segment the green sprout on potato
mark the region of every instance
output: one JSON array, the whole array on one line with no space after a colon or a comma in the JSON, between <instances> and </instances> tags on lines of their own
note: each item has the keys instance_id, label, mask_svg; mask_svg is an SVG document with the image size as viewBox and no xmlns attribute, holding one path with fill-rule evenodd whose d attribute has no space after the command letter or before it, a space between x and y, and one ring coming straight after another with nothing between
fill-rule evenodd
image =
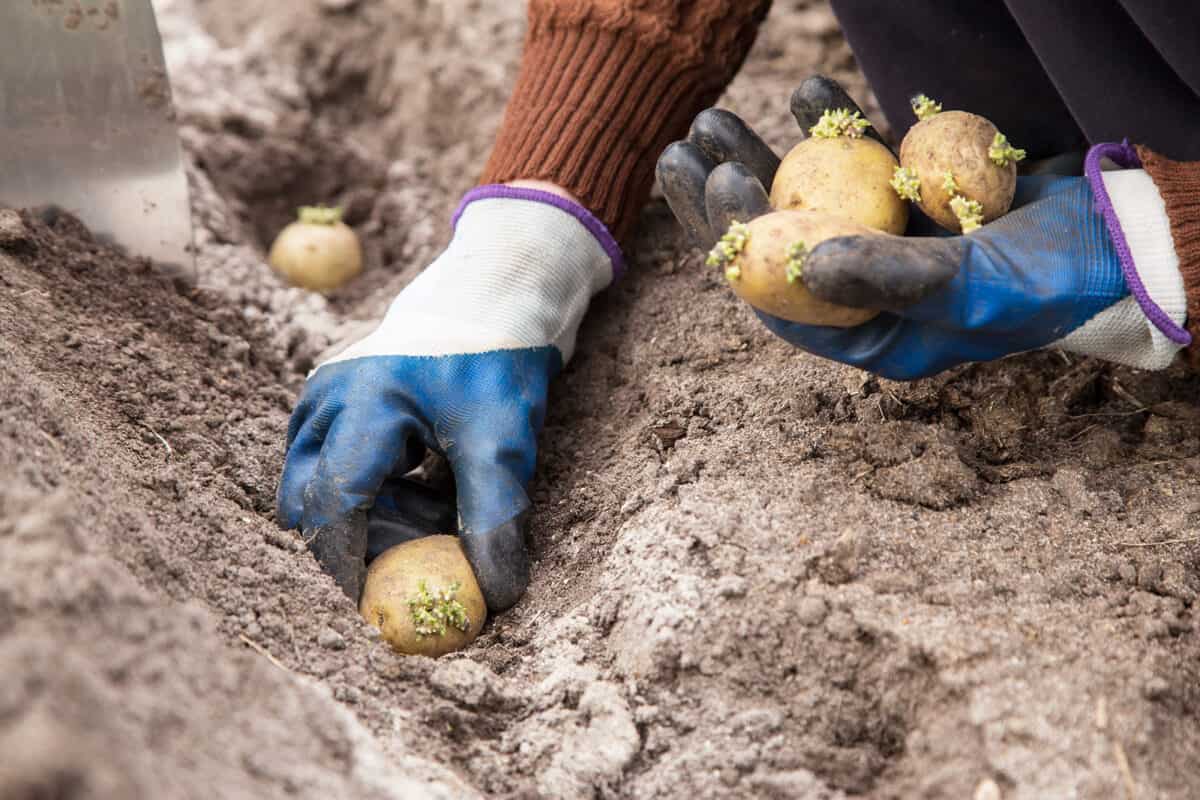
<instances>
[{"instance_id":1,"label":"green sprout on potato","mask_svg":"<svg viewBox=\"0 0 1200 800\"><path fill-rule=\"evenodd\" d=\"M919 94L910 100L915 116L921 121L931 118L942 111L942 105L936 102L925 94Z\"/></svg>"},{"instance_id":2,"label":"green sprout on potato","mask_svg":"<svg viewBox=\"0 0 1200 800\"><path fill-rule=\"evenodd\" d=\"M959 186L954 176L950 171L945 171L941 188L950 196L949 207L959 221L962 234L967 234L981 227L983 216L983 205L977 201L971 200L961 195Z\"/></svg>"},{"instance_id":3,"label":"green sprout on potato","mask_svg":"<svg viewBox=\"0 0 1200 800\"><path fill-rule=\"evenodd\" d=\"M824 139L832 139L844 136L853 139L861 138L865 130L872 126L869 121L861 117L860 112L843 108L834 110L830 109L824 112L817 123L810 130L810 134L813 138Z\"/></svg>"},{"instance_id":4,"label":"green sprout on potato","mask_svg":"<svg viewBox=\"0 0 1200 800\"><path fill-rule=\"evenodd\" d=\"M900 198L917 203L921 203L920 184L920 179L916 169L897 166L889 183Z\"/></svg>"},{"instance_id":5,"label":"green sprout on potato","mask_svg":"<svg viewBox=\"0 0 1200 800\"><path fill-rule=\"evenodd\" d=\"M970 200L960 195L954 195L949 204L951 209L959 221L962 233L968 234L982 227L983 209L982 204L977 201Z\"/></svg>"},{"instance_id":6,"label":"green sprout on potato","mask_svg":"<svg viewBox=\"0 0 1200 800\"><path fill-rule=\"evenodd\" d=\"M942 186L943 191L952 196L955 196L959 194L960 190L956 180L951 171L946 171L944 174Z\"/></svg>"},{"instance_id":7,"label":"green sprout on potato","mask_svg":"<svg viewBox=\"0 0 1200 800\"><path fill-rule=\"evenodd\" d=\"M303 206L298 209L298 220L303 224L332 226L342 221L343 213L342 208L321 206Z\"/></svg>"},{"instance_id":8,"label":"green sprout on potato","mask_svg":"<svg viewBox=\"0 0 1200 800\"><path fill-rule=\"evenodd\" d=\"M1004 134L997 132L988 150L989 157L997 166L1002 168L1007 167L1009 163L1022 161L1026 155L1026 150L1014 148L1008 141Z\"/></svg>"},{"instance_id":9,"label":"green sprout on potato","mask_svg":"<svg viewBox=\"0 0 1200 800\"><path fill-rule=\"evenodd\" d=\"M787 261L785 267L786 280L789 284L793 284L802 276L804 264L808 255L808 249L803 241L797 241L789 246L787 252Z\"/></svg>"},{"instance_id":10,"label":"green sprout on potato","mask_svg":"<svg viewBox=\"0 0 1200 800\"><path fill-rule=\"evenodd\" d=\"M744 249L748 240L749 231L746 225L737 221L733 221L728 230L714 246L710 251L706 261L707 266L724 268L725 277L729 280L737 280L741 274L740 268L734 263L737 257Z\"/></svg>"},{"instance_id":11,"label":"green sprout on potato","mask_svg":"<svg viewBox=\"0 0 1200 800\"><path fill-rule=\"evenodd\" d=\"M462 585L455 581L448 587L430 592L425 581L421 580L418 584L418 592L408 602L415 630L418 636L444 636L450 626L462 631L467 631L471 625L465 606L455 598Z\"/></svg>"}]
</instances>

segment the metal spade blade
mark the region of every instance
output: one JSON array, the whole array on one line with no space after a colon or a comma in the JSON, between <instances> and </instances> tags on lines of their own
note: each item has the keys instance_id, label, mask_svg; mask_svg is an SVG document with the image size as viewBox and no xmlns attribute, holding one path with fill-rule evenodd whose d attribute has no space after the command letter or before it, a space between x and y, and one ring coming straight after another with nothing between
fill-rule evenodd
<instances>
[{"instance_id":1,"label":"metal spade blade","mask_svg":"<svg viewBox=\"0 0 1200 800\"><path fill-rule=\"evenodd\" d=\"M188 193L161 42L150 0L0 0L0 207L56 206L78 217L100 237L111 240L132 253L191 273L194 263L190 250L192 232Z\"/></svg>"}]
</instances>

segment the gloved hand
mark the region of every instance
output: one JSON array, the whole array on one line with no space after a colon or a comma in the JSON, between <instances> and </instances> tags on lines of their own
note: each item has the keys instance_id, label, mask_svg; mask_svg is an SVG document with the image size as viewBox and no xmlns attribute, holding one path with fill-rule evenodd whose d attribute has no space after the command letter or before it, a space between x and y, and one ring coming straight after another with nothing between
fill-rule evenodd
<instances>
[{"instance_id":1,"label":"gloved hand","mask_svg":"<svg viewBox=\"0 0 1200 800\"><path fill-rule=\"evenodd\" d=\"M429 532L445 521L426 513L425 490L399 478L419 464L427 447L445 456L455 477L459 537L492 613L512 607L527 587L529 566L523 538L530 504L525 488L535 469L536 438L544 419L548 382L572 354L578 327L592 296L610 284L621 266L619 250L603 225L582 207L546 191L490 185L469 192L456 214L454 236L446 250L395 299L377 330L312 372L289 426L287 455L278 495L278 518L284 528L300 528L323 567L352 599L357 600L365 573L369 518L404 530L403 517L412 510L408 529Z\"/></svg>"},{"instance_id":2,"label":"gloved hand","mask_svg":"<svg viewBox=\"0 0 1200 800\"><path fill-rule=\"evenodd\" d=\"M770 330L802 349L895 379L922 378L963 362L986 360L1049 345L1144 368L1164 368L1190 339L1185 329L1186 300L1164 205L1151 179L1139 169L1100 173L1100 155L1115 157L1134 167L1132 148L1112 147L1089 155L1089 178L1043 176L1019 179L1013 212L967 236L843 237L820 243L807 259L801 279L812 293L831 302L883 312L856 328L837 328L799 324L756 312ZM734 218L744 222L770 210L766 192L779 160L747 126L729 112L712 109L699 114L687 140L670 145L658 163L658 177L673 212L699 245L710 245ZM804 130L811 126L827 108L858 108L836 83L820 76L808 79L792 96L792 112ZM909 233L929 232L929 221L916 212Z\"/></svg>"}]
</instances>

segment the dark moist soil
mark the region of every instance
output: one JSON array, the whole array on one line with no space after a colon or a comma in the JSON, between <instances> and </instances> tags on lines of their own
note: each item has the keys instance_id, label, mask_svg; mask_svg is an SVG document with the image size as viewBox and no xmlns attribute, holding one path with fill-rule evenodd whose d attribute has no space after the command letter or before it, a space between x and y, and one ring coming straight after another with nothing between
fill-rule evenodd
<instances>
[{"instance_id":1,"label":"dark moist soil","mask_svg":"<svg viewBox=\"0 0 1200 800\"><path fill-rule=\"evenodd\" d=\"M597 299L581 331L578 355L554 385L534 493L533 585L523 602L489 624L468 652L436 661L391 654L291 534L278 531L271 518L288 412L318 352L370 320L445 242L447 214L484 159L520 46L521 9L499 0L420 5L401 0L283 6L243 0L164 0L158 4L191 168L199 255L198 284L177 282L92 240L77 222L0 211L0 671L0 779L0 797L557 797L1186 798L1200 796L1200 660L1195 615L1200 559L1200 380L1180 367L1152 375L1048 351L963 368L912 385L887 382L805 355L773 339L682 242L661 201L647 207L626 280ZM817 69L839 76L874 111L828 7L781 1L727 99L783 151L795 138L785 101L794 82ZM364 278L329 300L280 285L263 262L261 250L295 204L343 201L374 255Z\"/></svg>"}]
</instances>

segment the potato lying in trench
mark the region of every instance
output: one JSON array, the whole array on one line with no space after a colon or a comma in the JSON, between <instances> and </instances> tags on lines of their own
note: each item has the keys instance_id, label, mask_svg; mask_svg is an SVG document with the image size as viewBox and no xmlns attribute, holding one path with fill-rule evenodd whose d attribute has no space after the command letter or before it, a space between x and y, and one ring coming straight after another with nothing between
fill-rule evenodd
<instances>
[{"instance_id":1,"label":"potato lying in trench","mask_svg":"<svg viewBox=\"0 0 1200 800\"><path fill-rule=\"evenodd\" d=\"M890 187L890 182L899 164L889 149L878 141L862 136L869 123L858 114L842 109L826 112L810 132L810 137L796 145L781 162L771 187L770 200L772 207L782 210L805 210L822 212L892 234L902 235L907 225L909 213L907 204Z\"/></svg>"},{"instance_id":2,"label":"potato lying in trench","mask_svg":"<svg viewBox=\"0 0 1200 800\"><path fill-rule=\"evenodd\" d=\"M356 233L341 220L341 209L318 207L301 207L297 220L289 225L278 235L269 253L269 264L291 284L314 291L325 292L338 288L361 273L363 268L363 251Z\"/></svg>"},{"instance_id":3,"label":"potato lying in trench","mask_svg":"<svg viewBox=\"0 0 1200 800\"><path fill-rule=\"evenodd\" d=\"M456 536L436 535L409 541L391 548L374 560L369 567L360 604L360 612L367 621L381 630L384 640L401 653L437 657L464 648L474 640L482 628L487 614L486 604L472 570Z\"/></svg>"},{"instance_id":4,"label":"potato lying in trench","mask_svg":"<svg viewBox=\"0 0 1200 800\"><path fill-rule=\"evenodd\" d=\"M708 265L722 267L734 292L757 309L789 321L815 325L850 327L863 323L879 314L875 310L851 308L827 302L810 293L800 279L807 256L816 245L829 238L852 235L883 235L860 224L818 212L785 210L773 212L757 218L746 224L735 222L709 254Z\"/></svg>"},{"instance_id":5,"label":"potato lying in trench","mask_svg":"<svg viewBox=\"0 0 1200 800\"><path fill-rule=\"evenodd\" d=\"M923 95L913 99L914 110L921 120L909 130L901 145L900 166L893 179L893 187L900 196L918 203L922 210L940 226L955 233L968 233L1006 213L1011 206L1015 192L1018 162L1025 157L1024 151L1014 148L990 121L978 115L960 111L941 111L939 105Z\"/></svg>"}]
</instances>

